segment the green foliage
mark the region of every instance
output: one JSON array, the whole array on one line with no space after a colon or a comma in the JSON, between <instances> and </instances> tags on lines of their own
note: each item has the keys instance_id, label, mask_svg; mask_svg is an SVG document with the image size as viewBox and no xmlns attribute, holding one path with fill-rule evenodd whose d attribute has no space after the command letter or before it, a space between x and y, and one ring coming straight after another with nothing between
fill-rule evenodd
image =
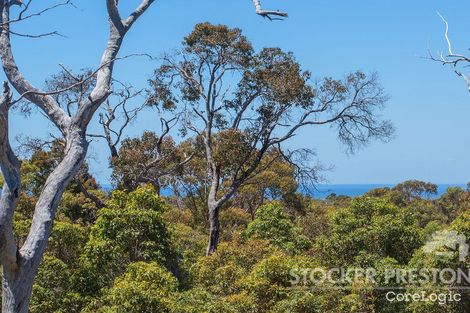
<instances>
[{"instance_id":1,"label":"green foliage","mask_svg":"<svg viewBox=\"0 0 470 313\"><path fill-rule=\"evenodd\" d=\"M233 239L240 233L245 230L248 224L250 223L251 219L250 215L244 210L237 208L229 208L222 211L220 215L221 233L221 240L231 241Z\"/></svg>"},{"instance_id":2,"label":"green foliage","mask_svg":"<svg viewBox=\"0 0 470 313\"><path fill-rule=\"evenodd\" d=\"M252 159L255 155L255 151L251 146L251 139L248 133L232 129L228 129L219 132L214 138L214 160L221 169L222 170L221 175L224 176L232 174L238 169L248 164L248 160Z\"/></svg>"},{"instance_id":3,"label":"green foliage","mask_svg":"<svg viewBox=\"0 0 470 313\"><path fill-rule=\"evenodd\" d=\"M328 216L328 214L335 210L333 206L327 206L323 203L319 204L312 201L312 202L307 209L305 215L298 218L297 222L298 226L302 228L302 232L313 242L320 236L329 234L330 230L330 226Z\"/></svg>"},{"instance_id":4,"label":"green foliage","mask_svg":"<svg viewBox=\"0 0 470 313\"><path fill-rule=\"evenodd\" d=\"M374 256L372 259L390 257L395 259L402 264L406 264L416 249L423 243L422 232L413 214L396 206L386 199L365 197L360 197L353 200L348 208L339 210L331 215L331 231L329 235L320 237L317 244L328 264L345 266L360 262L364 267L364 254Z\"/></svg>"},{"instance_id":5,"label":"green foliage","mask_svg":"<svg viewBox=\"0 0 470 313\"><path fill-rule=\"evenodd\" d=\"M298 292L291 292L286 299L280 301L274 305L270 312L275 313L285 313L283 312L300 313L306 312L313 313L320 313L325 312L322 306L321 301L318 296L311 292L306 290Z\"/></svg>"},{"instance_id":6,"label":"green foliage","mask_svg":"<svg viewBox=\"0 0 470 313\"><path fill-rule=\"evenodd\" d=\"M254 298L255 307L262 312L266 312L276 304L276 302L281 301L287 298L292 287L290 271L293 269L306 268L314 268L319 265L309 257L299 256L294 257L281 253L276 253L257 263L250 274L243 280L242 284L247 293Z\"/></svg>"},{"instance_id":7,"label":"green foliage","mask_svg":"<svg viewBox=\"0 0 470 313\"><path fill-rule=\"evenodd\" d=\"M397 191L401 196L401 202L408 203L416 199L424 197L428 197L432 195L437 195L437 185L416 180L409 180L394 186L393 190Z\"/></svg>"},{"instance_id":8,"label":"green foliage","mask_svg":"<svg viewBox=\"0 0 470 313\"><path fill-rule=\"evenodd\" d=\"M202 312L207 313L217 313L221 312L228 313L237 313L241 312L248 313L254 313L256 312L253 299L245 294L240 294L223 297L217 296L201 288L195 288L193 289L179 293L176 296L175 303L172 309L171 313L198 313Z\"/></svg>"},{"instance_id":9,"label":"green foliage","mask_svg":"<svg viewBox=\"0 0 470 313\"><path fill-rule=\"evenodd\" d=\"M205 255L205 250L207 243L207 238L206 234L200 232L184 224L178 223L170 226L172 245L179 260L178 265L180 282L183 288L188 287L188 286L193 278L190 274L197 260Z\"/></svg>"},{"instance_id":10,"label":"green foliage","mask_svg":"<svg viewBox=\"0 0 470 313\"><path fill-rule=\"evenodd\" d=\"M226 311L222 311L216 310L218 299L218 297L203 289L197 288L193 289L179 293L175 296L175 303L171 311L173 313L194 313L205 312L209 313L224 312Z\"/></svg>"},{"instance_id":11,"label":"green foliage","mask_svg":"<svg viewBox=\"0 0 470 313\"><path fill-rule=\"evenodd\" d=\"M299 212L303 210L302 203L299 202L298 185L295 168L281 157L278 150L273 149L265 156L260 167L262 170L257 175L250 179L250 183L243 186L238 190L237 194L233 200L233 206L242 207L251 214L254 219L256 211L265 202L267 198L281 201L289 211L295 212Z\"/></svg>"},{"instance_id":12,"label":"green foliage","mask_svg":"<svg viewBox=\"0 0 470 313\"><path fill-rule=\"evenodd\" d=\"M27 218L22 214L21 213L17 213L14 217L13 224L13 228L15 236L19 244L23 244L26 239L29 233L31 225L31 219Z\"/></svg>"},{"instance_id":13,"label":"green foliage","mask_svg":"<svg viewBox=\"0 0 470 313\"><path fill-rule=\"evenodd\" d=\"M465 211L456 218L451 225L451 229L457 231L458 233L466 236L467 240L470 240L470 209L468 209Z\"/></svg>"},{"instance_id":14,"label":"green foliage","mask_svg":"<svg viewBox=\"0 0 470 313\"><path fill-rule=\"evenodd\" d=\"M123 140L119 152L119 157L114 157L111 162L113 171L112 176L114 184L120 188L130 190L135 190L139 185L148 183L153 185L157 192L160 192L160 188L168 187L172 180L168 173L175 175L182 169L179 165L185 158L172 138L168 136L160 139L155 133L146 131L138 138L130 138Z\"/></svg>"},{"instance_id":15,"label":"green foliage","mask_svg":"<svg viewBox=\"0 0 470 313\"><path fill-rule=\"evenodd\" d=\"M78 292L73 291L71 282L72 270L62 261L54 257L46 256L43 261L36 277L31 301L30 309L31 313L56 312L80 312L81 307L85 304L86 298L81 296Z\"/></svg>"},{"instance_id":16,"label":"green foliage","mask_svg":"<svg viewBox=\"0 0 470 313\"><path fill-rule=\"evenodd\" d=\"M115 190L105 208L101 209L83 193L75 181L66 191L60 205L45 255L34 284L30 312L35 313L112 313L156 312L181 313L282 313L328 312L337 313L375 312L380 313L463 313L468 311L469 295L464 293L462 302L444 305L426 302L392 303L385 300L386 291L375 287L399 287L408 292L418 291L422 288L436 292L449 292L449 287L440 283L426 282L412 285L385 280L388 269L438 268L469 269L470 263L458 260L456 251L442 247L431 253L421 249L432 234L441 230L455 231L470 238L470 191L459 188L450 188L438 199L428 199L435 191L434 185L417 181L408 181L391 188L383 188L370 191L367 196L355 198L333 195L322 201L299 197L292 167L283 162L275 162L275 167L264 170L237 193L236 197L224 206L220 216L222 241L217 251L208 257L204 255L207 240L205 211L206 169L202 157L196 154L192 163L180 174L184 181L183 202L189 207L177 208L169 206L150 186L138 187L132 192ZM36 152L33 159L23 162L22 175L25 190L21 197L14 219L14 231L20 246L28 234L39 186L52 168L57 151ZM345 284L346 289L334 289L328 281L323 285L305 284L293 288L291 270L306 268L328 268L337 266L366 268L371 266L377 271L375 284L364 280ZM225 132L217 137L216 156L228 171L243 150L244 134ZM104 201L106 197L88 173L81 173L80 178L90 192ZM288 90L279 89L278 98L291 97ZM210 44L194 42L194 49ZM267 198L280 200L264 204ZM437 252L453 252L446 257ZM273 80L271 88L279 87ZM182 145L186 154L192 152ZM220 36L227 36L221 28ZM274 150L270 157L277 157Z\"/></svg>"},{"instance_id":17,"label":"green foliage","mask_svg":"<svg viewBox=\"0 0 470 313\"><path fill-rule=\"evenodd\" d=\"M300 228L297 228L283 209L278 203L270 203L260 208L256 215L256 219L249 224L244 234L247 238L254 237L269 241L272 245L293 253L302 251L308 249L310 244L307 238L301 234Z\"/></svg>"},{"instance_id":18,"label":"green foliage","mask_svg":"<svg viewBox=\"0 0 470 313\"><path fill-rule=\"evenodd\" d=\"M407 312L420 313L430 312L433 313L463 313L468 311L468 304L470 293L466 290L458 290L459 284L456 282L450 286L443 284L439 278L435 281L431 280L418 283L411 286L406 290L409 292L420 292L424 290L426 294L435 293L441 293L446 294L452 291L456 291L462 295L462 302L450 302L444 305L434 302L411 302L407 307ZM459 262L457 253L452 253L449 255L438 254L438 252L452 252L444 247L440 247L435 251L430 253L422 250L424 249L418 249L415 253L409 264L409 268L430 269L452 269L456 272L460 270L464 273L468 271L468 264ZM468 284L466 284L464 279L460 287L468 288Z\"/></svg>"},{"instance_id":19,"label":"green foliage","mask_svg":"<svg viewBox=\"0 0 470 313\"><path fill-rule=\"evenodd\" d=\"M241 64L246 64L253 51L251 43L241 34L241 30L236 28L232 29L224 25L213 25L209 23L202 23L196 25L192 33L185 38L184 41L185 49L189 52L198 54L202 54L209 59L219 57L216 52L217 48L222 48L227 56L231 57L231 62Z\"/></svg>"},{"instance_id":20,"label":"green foliage","mask_svg":"<svg viewBox=\"0 0 470 313\"><path fill-rule=\"evenodd\" d=\"M83 269L91 275L89 283L85 288L95 285L95 290L108 284L131 263L140 261L155 262L169 266L174 256L169 234L167 227L163 221L162 214L166 208L164 201L157 195L152 187L142 187L128 194L121 191L114 192L106 208L100 210L98 219L91 229L89 240L85 247L82 257Z\"/></svg>"},{"instance_id":21,"label":"green foliage","mask_svg":"<svg viewBox=\"0 0 470 313\"><path fill-rule=\"evenodd\" d=\"M195 265L191 273L193 277L195 285L203 287L216 295L226 296L238 292L241 287L238 281L249 273L255 264L270 254L271 250L266 242L261 240L249 240L246 242L233 242L229 245L228 243L221 243L216 252L209 256L205 257L201 257Z\"/></svg>"},{"instance_id":22,"label":"green foliage","mask_svg":"<svg viewBox=\"0 0 470 313\"><path fill-rule=\"evenodd\" d=\"M53 231L48 243L47 254L53 256L62 261L69 266L74 266L78 261L88 238L88 228L79 225L66 222L57 221L54 225Z\"/></svg>"},{"instance_id":23,"label":"green foliage","mask_svg":"<svg viewBox=\"0 0 470 313\"><path fill-rule=\"evenodd\" d=\"M88 198L82 193L75 191L71 190L67 190L63 195L61 202L58 209L58 218L64 220L68 220L77 223L85 225L91 225L96 219L97 214L99 209L94 201ZM105 197L104 193L105 192L91 188L87 191L100 199L104 202Z\"/></svg>"},{"instance_id":24,"label":"green foliage","mask_svg":"<svg viewBox=\"0 0 470 313\"><path fill-rule=\"evenodd\" d=\"M111 288L106 291L99 303L95 303L86 309L85 312L118 313L136 313L171 312L171 308L173 304L172 295L177 290L178 284L176 278L158 263L153 263L137 262L129 265L123 275L117 278Z\"/></svg>"}]
</instances>

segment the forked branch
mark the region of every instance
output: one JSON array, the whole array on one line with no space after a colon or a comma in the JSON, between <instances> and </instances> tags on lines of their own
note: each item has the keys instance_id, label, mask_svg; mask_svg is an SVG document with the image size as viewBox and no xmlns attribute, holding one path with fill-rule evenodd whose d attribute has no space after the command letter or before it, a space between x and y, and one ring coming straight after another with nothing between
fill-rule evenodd
<instances>
[{"instance_id":1,"label":"forked branch","mask_svg":"<svg viewBox=\"0 0 470 313\"><path fill-rule=\"evenodd\" d=\"M430 59L437 62L441 63L443 65L447 65L451 66L453 70L458 76L463 78L467 84L468 88L470 92L470 78L465 74L461 70L462 64L465 64L464 67L468 66L470 62L470 56L468 56L461 54L454 53L452 43L449 36L449 25L445 18L438 12L437 13L444 23L445 25L445 30L444 35L447 45L447 55L440 53L438 57L436 57L430 53Z\"/></svg>"}]
</instances>

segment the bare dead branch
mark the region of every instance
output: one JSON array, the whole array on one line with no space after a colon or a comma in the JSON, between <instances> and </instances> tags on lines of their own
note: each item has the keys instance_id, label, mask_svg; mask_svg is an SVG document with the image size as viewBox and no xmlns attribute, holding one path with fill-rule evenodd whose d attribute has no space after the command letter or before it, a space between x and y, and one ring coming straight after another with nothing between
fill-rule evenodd
<instances>
[{"instance_id":1,"label":"bare dead branch","mask_svg":"<svg viewBox=\"0 0 470 313\"><path fill-rule=\"evenodd\" d=\"M261 1L259 0L252 0L255 7L256 13L257 14L272 21L275 20L283 20L283 19L288 17L288 15L286 12L282 12L278 10L274 11L275 10L263 10L261 5Z\"/></svg>"},{"instance_id":2,"label":"bare dead branch","mask_svg":"<svg viewBox=\"0 0 470 313\"><path fill-rule=\"evenodd\" d=\"M470 64L470 57L462 54L458 54L454 53L452 43L449 36L449 25L446 19L438 12L437 13L443 22L445 26L444 37L446 41L448 54L445 57L443 53L440 53L439 57L435 57L432 53L429 53L429 59L440 63L443 65L447 65L451 66L456 75L463 78L467 85L468 90L470 91L470 78L459 69L462 67L464 67ZM466 64L462 66L461 64Z\"/></svg>"},{"instance_id":3,"label":"bare dead branch","mask_svg":"<svg viewBox=\"0 0 470 313\"><path fill-rule=\"evenodd\" d=\"M113 80L123 88L112 93L118 98L118 102L114 106L109 99L105 102L104 113L100 113L100 118L99 122L102 126L103 130L103 134L88 134L88 137L105 139L111 152L111 157L114 158L118 157L118 152L117 147L121 140L125 129L137 118L138 113L142 111L146 106L146 102L132 109L127 109L127 103L131 100L142 94L143 90L135 91L137 92L132 91L132 87L124 84L116 80ZM120 118L121 124L114 129L112 124ZM119 117L118 115L118 111L120 111Z\"/></svg>"},{"instance_id":4,"label":"bare dead branch","mask_svg":"<svg viewBox=\"0 0 470 313\"><path fill-rule=\"evenodd\" d=\"M50 119L59 129L63 130L67 128L70 120L66 113L59 106L52 97L41 95L42 91L32 86L19 70L17 66L11 49L10 36L10 26L8 22L10 14L10 6L9 2L5 0L0 0L0 7L2 16L0 32L0 44L2 48L0 51L4 71L10 82L19 94L24 94L22 93L33 92L25 96L27 100L37 105Z\"/></svg>"},{"instance_id":5,"label":"bare dead branch","mask_svg":"<svg viewBox=\"0 0 470 313\"><path fill-rule=\"evenodd\" d=\"M61 34L57 31L47 32L48 33L34 34L29 34L21 33L13 31L10 30L10 34L12 34L16 36L34 39L38 39L46 37L57 36L65 38L67 37Z\"/></svg>"},{"instance_id":6,"label":"bare dead branch","mask_svg":"<svg viewBox=\"0 0 470 313\"><path fill-rule=\"evenodd\" d=\"M29 0L20 12L17 18L2 22L0 26L2 26L5 24L10 24L15 23L29 19L34 17L38 17L48 12L63 6L68 6L66 5L74 6L72 2L72 0L67 0L67 1L56 4L43 9L37 12L26 15L25 15L30 7L31 2L32 4L32 0ZM11 5L22 5L22 1L15 1L17 2L12 2Z\"/></svg>"},{"instance_id":7,"label":"bare dead branch","mask_svg":"<svg viewBox=\"0 0 470 313\"><path fill-rule=\"evenodd\" d=\"M126 29L129 29L142 14L152 5L155 0L143 0L140 4L129 16L123 23L125 25Z\"/></svg>"}]
</instances>

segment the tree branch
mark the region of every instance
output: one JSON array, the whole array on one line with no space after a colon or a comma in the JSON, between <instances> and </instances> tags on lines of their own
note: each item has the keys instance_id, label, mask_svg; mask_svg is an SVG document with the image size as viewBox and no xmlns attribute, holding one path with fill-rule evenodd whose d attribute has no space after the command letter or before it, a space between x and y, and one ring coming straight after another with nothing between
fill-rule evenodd
<instances>
[{"instance_id":1,"label":"tree branch","mask_svg":"<svg viewBox=\"0 0 470 313\"><path fill-rule=\"evenodd\" d=\"M131 28L133 24L150 6L155 0L143 0L139 6L135 9L133 13L131 13L129 17L124 21L124 24L126 28L127 29Z\"/></svg>"},{"instance_id":2,"label":"tree branch","mask_svg":"<svg viewBox=\"0 0 470 313\"><path fill-rule=\"evenodd\" d=\"M68 116L55 101L52 97L49 96L39 95L44 92L36 88L31 85L20 72L16 64L11 48L10 38L9 13L10 5L8 0L0 0L1 17L0 44L2 48L0 52L2 60L3 68L8 79L19 94L26 94L25 98L29 101L39 106L39 107L61 131L67 128L70 122L70 118Z\"/></svg>"},{"instance_id":3,"label":"tree branch","mask_svg":"<svg viewBox=\"0 0 470 313\"><path fill-rule=\"evenodd\" d=\"M29 0L19 14L18 17L5 22L10 24L26 20L31 18L40 16L47 12L55 9L62 6L71 5L73 6L72 1L70 0L50 6L37 12L29 14L30 15L24 15L28 10L32 1L33 0ZM10 5L17 4L21 6L23 2L19 1L15 3L12 2Z\"/></svg>"},{"instance_id":4,"label":"tree branch","mask_svg":"<svg viewBox=\"0 0 470 313\"><path fill-rule=\"evenodd\" d=\"M76 179L75 180L75 184L76 183L80 191L86 198L90 200L100 209L105 207L106 205L99 197L88 191L88 189L87 189L79 178L78 178Z\"/></svg>"},{"instance_id":5,"label":"tree branch","mask_svg":"<svg viewBox=\"0 0 470 313\"><path fill-rule=\"evenodd\" d=\"M283 19L288 17L288 15L286 12L282 12L278 10L275 11L271 10L263 10L261 5L261 1L259 0L252 0L255 7L256 13L257 14L272 21L275 20L283 20Z\"/></svg>"},{"instance_id":6,"label":"tree branch","mask_svg":"<svg viewBox=\"0 0 470 313\"><path fill-rule=\"evenodd\" d=\"M125 28L124 32L120 29L119 22L116 27L118 17L117 15L117 3L113 0L107 0L108 8L108 15L110 19L109 28L109 37L107 46L102 56L99 68L96 77L96 85L88 99L81 104L74 120L79 126L87 125L98 108L107 98L111 93L111 89L112 75L115 61L120 50L122 42L126 33L137 19L147 10L154 1L155 0L144 0L135 12L129 17L133 17L124 23Z\"/></svg>"},{"instance_id":7,"label":"tree branch","mask_svg":"<svg viewBox=\"0 0 470 313\"><path fill-rule=\"evenodd\" d=\"M456 74L458 76L463 78L467 84L468 89L470 92L470 78L459 70L459 65L462 63L470 63L470 57L460 54L455 54L453 51L452 43L449 36L449 24L441 14L437 12L438 16L441 18L445 25L445 30L444 35L447 45L448 54L449 55L445 56L441 53L439 57L435 57L429 52L430 57L429 58L434 61L438 62L444 65L448 65L452 66L453 70Z\"/></svg>"}]
</instances>

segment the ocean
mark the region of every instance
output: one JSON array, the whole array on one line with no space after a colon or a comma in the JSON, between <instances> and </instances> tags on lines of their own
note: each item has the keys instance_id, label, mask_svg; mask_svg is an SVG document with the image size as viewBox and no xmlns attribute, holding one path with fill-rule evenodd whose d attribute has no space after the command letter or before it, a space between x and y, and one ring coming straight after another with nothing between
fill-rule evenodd
<instances>
[{"instance_id":1,"label":"ocean","mask_svg":"<svg viewBox=\"0 0 470 313\"><path fill-rule=\"evenodd\" d=\"M382 188L386 187L393 188L396 184L319 184L309 192L311 196L317 199L325 199L329 195L333 193L337 195L337 196L342 195L351 197L355 197L360 196L371 190L378 188ZM438 184L438 190L437 195L433 196L433 198L437 198L446 192L447 188L452 187L459 187L465 189L467 188L466 184ZM163 196L170 196L172 193L171 189L165 189L161 191ZM109 185L103 185L103 189L110 192L113 188Z\"/></svg>"},{"instance_id":2,"label":"ocean","mask_svg":"<svg viewBox=\"0 0 470 313\"><path fill-rule=\"evenodd\" d=\"M378 188L382 188L386 187L393 188L396 184L321 184L316 186L315 190L311 191L311 195L315 198L319 199L323 199L334 192L337 195L343 195L353 197L360 196L371 190ZM438 191L436 195L432 197L437 198L444 194L449 187L458 187L466 189L466 184L438 184Z\"/></svg>"}]
</instances>

